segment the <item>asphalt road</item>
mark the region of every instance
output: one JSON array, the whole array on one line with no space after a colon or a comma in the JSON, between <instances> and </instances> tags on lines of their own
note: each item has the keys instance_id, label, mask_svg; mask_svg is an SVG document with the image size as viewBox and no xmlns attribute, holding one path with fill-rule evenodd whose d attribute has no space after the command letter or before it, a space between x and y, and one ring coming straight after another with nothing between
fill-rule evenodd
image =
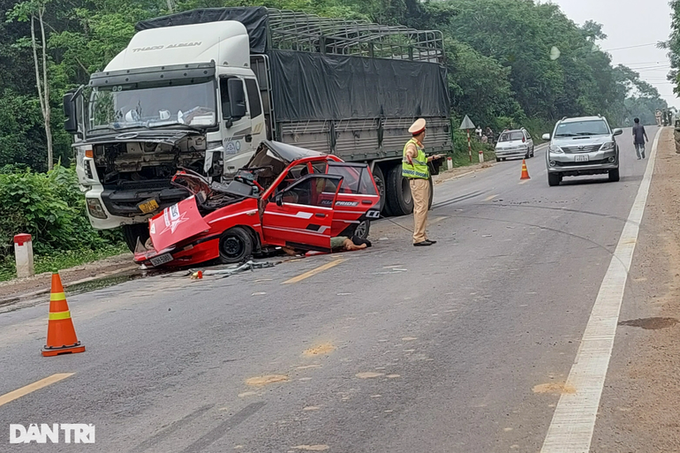
<instances>
[{"instance_id":1,"label":"asphalt road","mask_svg":"<svg viewBox=\"0 0 680 453\"><path fill-rule=\"evenodd\" d=\"M606 176L569 178L559 187L548 187L543 148L527 164L532 180L520 181L521 161L509 161L436 186L435 201L430 216L429 237L440 242L431 248L414 248L410 241L410 217L378 222L370 231L375 246L365 251L309 258L228 278L194 281L182 276L150 277L67 298L78 335L87 352L48 359L38 353L46 338L47 302L0 314L0 396L60 372L74 375L0 406L0 451L195 452L279 452L300 451L359 452L539 452L601 285L648 163L636 160L629 129L621 139L621 182L608 183ZM96 425L96 444L9 445L9 423L90 423ZM304 275L327 264L325 271Z\"/></svg>"}]
</instances>

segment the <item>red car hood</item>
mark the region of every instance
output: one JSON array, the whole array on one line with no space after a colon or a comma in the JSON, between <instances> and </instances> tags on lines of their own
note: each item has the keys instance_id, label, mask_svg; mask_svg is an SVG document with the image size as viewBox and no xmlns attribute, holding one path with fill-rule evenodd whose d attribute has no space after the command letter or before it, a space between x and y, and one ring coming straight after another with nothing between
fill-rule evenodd
<instances>
[{"instance_id":1,"label":"red car hood","mask_svg":"<svg viewBox=\"0 0 680 453\"><path fill-rule=\"evenodd\" d=\"M164 209L161 213L149 220L149 228L151 240L156 251L161 251L184 240L192 237L209 230L209 225L205 222L198 209L195 197L192 196L170 207Z\"/></svg>"}]
</instances>

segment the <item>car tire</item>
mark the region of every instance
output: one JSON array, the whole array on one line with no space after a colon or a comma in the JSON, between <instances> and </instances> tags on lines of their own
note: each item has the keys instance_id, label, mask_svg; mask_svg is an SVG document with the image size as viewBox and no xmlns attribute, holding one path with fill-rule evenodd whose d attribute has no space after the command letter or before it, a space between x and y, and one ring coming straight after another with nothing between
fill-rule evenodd
<instances>
[{"instance_id":1,"label":"car tire","mask_svg":"<svg viewBox=\"0 0 680 453\"><path fill-rule=\"evenodd\" d=\"M357 226L354 231L354 236L356 236L362 239L366 239L369 235L370 231L370 221L371 220L367 219L362 221Z\"/></svg>"},{"instance_id":2,"label":"car tire","mask_svg":"<svg viewBox=\"0 0 680 453\"><path fill-rule=\"evenodd\" d=\"M398 164L389 169L386 181L386 204L391 215L398 216L411 214L413 211L413 199L410 191L409 180L402 176L402 166Z\"/></svg>"},{"instance_id":3,"label":"car tire","mask_svg":"<svg viewBox=\"0 0 680 453\"><path fill-rule=\"evenodd\" d=\"M549 186L558 186L560 183L562 179L561 175L558 173L548 173L548 180Z\"/></svg>"},{"instance_id":4,"label":"car tire","mask_svg":"<svg viewBox=\"0 0 680 453\"><path fill-rule=\"evenodd\" d=\"M501 160L501 158L496 158L496 162L500 162Z\"/></svg>"},{"instance_id":5,"label":"car tire","mask_svg":"<svg viewBox=\"0 0 680 453\"><path fill-rule=\"evenodd\" d=\"M386 183L384 173L379 165L375 164L372 173L381 198L382 209L382 213L386 216L392 215L391 214L387 205L385 192L386 190Z\"/></svg>"},{"instance_id":6,"label":"car tire","mask_svg":"<svg viewBox=\"0 0 680 453\"><path fill-rule=\"evenodd\" d=\"M222 234L219 240L219 259L222 264L231 264L243 262L252 256L253 250L253 240L250 234L242 227L233 227Z\"/></svg>"},{"instance_id":7,"label":"car tire","mask_svg":"<svg viewBox=\"0 0 680 453\"><path fill-rule=\"evenodd\" d=\"M531 155L532 158L535 157L535 148L536 147L532 146Z\"/></svg>"},{"instance_id":8,"label":"car tire","mask_svg":"<svg viewBox=\"0 0 680 453\"><path fill-rule=\"evenodd\" d=\"M150 236L148 225L146 222L141 224L123 225L122 230L124 239L130 251L134 253L136 249L137 243L138 238L140 242L144 247Z\"/></svg>"},{"instance_id":9,"label":"car tire","mask_svg":"<svg viewBox=\"0 0 680 453\"><path fill-rule=\"evenodd\" d=\"M608 174L610 183L611 182L618 182L620 179L620 173L618 167L617 169L609 170Z\"/></svg>"}]
</instances>

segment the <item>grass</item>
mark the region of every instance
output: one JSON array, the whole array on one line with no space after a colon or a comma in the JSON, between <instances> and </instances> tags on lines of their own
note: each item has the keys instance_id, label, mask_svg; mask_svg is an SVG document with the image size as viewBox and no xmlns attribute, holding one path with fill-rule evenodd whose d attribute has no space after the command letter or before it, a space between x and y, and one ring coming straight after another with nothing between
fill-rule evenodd
<instances>
[{"instance_id":1,"label":"grass","mask_svg":"<svg viewBox=\"0 0 680 453\"><path fill-rule=\"evenodd\" d=\"M472 162L471 162L467 151L463 152L456 152L451 155L453 163L453 168L469 166L472 165L479 164L479 157L478 151L473 150L472 153ZM495 162L495 150L488 148L484 150L484 162ZM445 162L442 170L445 170L446 166Z\"/></svg>"},{"instance_id":2,"label":"grass","mask_svg":"<svg viewBox=\"0 0 680 453\"><path fill-rule=\"evenodd\" d=\"M112 245L96 250L83 250L56 252L54 254L42 256L34 255L34 265L36 274L52 271L54 268L59 270L69 268L96 261L124 253L129 251L125 243ZM0 281L7 281L16 278L15 260L13 256L7 256L0 263Z\"/></svg>"}]
</instances>

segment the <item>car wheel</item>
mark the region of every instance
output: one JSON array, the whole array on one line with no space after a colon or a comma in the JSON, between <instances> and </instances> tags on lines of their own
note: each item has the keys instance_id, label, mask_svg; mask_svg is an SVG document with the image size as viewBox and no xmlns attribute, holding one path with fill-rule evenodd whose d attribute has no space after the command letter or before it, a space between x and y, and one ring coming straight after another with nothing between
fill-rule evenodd
<instances>
[{"instance_id":1,"label":"car wheel","mask_svg":"<svg viewBox=\"0 0 680 453\"><path fill-rule=\"evenodd\" d=\"M617 169L609 170L608 174L610 183L611 182L618 182L620 179L620 175L618 167Z\"/></svg>"},{"instance_id":2,"label":"car wheel","mask_svg":"<svg viewBox=\"0 0 680 453\"><path fill-rule=\"evenodd\" d=\"M370 229L370 220L367 219L362 221L357 226L354 232L354 236L356 236L362 239L366 239L368 237Z\"/></svg>"},{"instance_id":3,"label":"car wheel","mask_svg":"<svg viewBox=\"0 0 680 453\"><path fill-rule=\"evenodd\" d=\"M548 180L549 186L558 186L560 183L562 178L560 174L558 173L548 173Z\"/></svg>"},{"instance_id":4,"label":"car wheel","mask_svg":"<svg viewBox=\"0 0 680 453\"><path fill-rule=\"evenodd\" d=\"M253 250L253 239L247 231L240 227L234 227L224 232L220 238L219 243L219 260L224 264L230 264L242 262L251 257Z\"/></svg>"},{"instance_id":5,"label":"car wheel","mask_svg":"<svg viewBox=\"0 0 680 453\"><path fill-rule=\"evenodd\" d=\"M502 158L503 161L506 161L506 158Z\"/></svg>"},{"instance_id":6,"label":"car wheel","mask_svg":"<svg viewBox=\"0 0 680 453\"><path fill-rule=\"evenodd\" d=\"M496 162L500 162L501 160L501 158L496 158Z\"/></svg>"},{"instance_id":7,"label":"car wheel","mask_svg":"<svg viewBox=\"0 0 680 453\"><path fill-rule=\"evenodd\" d=\"M535 157L535 147L532 146L531 155L531 157Z\"/></svg>"},{"instance_id":8,"label":"car wheel","mask_svg":"<svg viewBox=\"0 0 680 453\"><path fill-rule=\"evenodd\" d=\"M134 253L136 249L138 239L142 246L144 246L149 238L150 237L148 223L138 224L126 225L122 226L122 230L124 239L130 251Z\"/></svg>"}]
</instances>

